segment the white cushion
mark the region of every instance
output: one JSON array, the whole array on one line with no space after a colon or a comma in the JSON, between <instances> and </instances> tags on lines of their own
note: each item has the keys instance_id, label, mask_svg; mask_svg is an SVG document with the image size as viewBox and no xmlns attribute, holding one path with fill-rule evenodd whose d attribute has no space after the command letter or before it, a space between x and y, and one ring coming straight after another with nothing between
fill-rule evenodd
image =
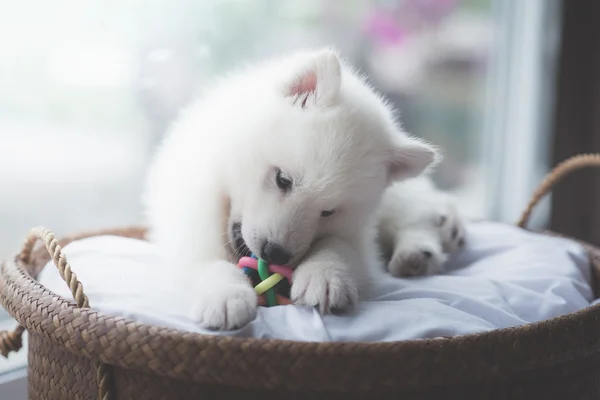
<instances>
[{"instance_id":1,"label":"white cushion","mask_svg":"<svg viewBox=\"0 0 600 400\"><path fill-rule=\"evenodd\" d=\"M530 233L504 224L486 222L469 224L467 231L468 248L448 262L449 271L446 275L406 279L385 278L376 285L364 301L351 313L321 316L316 310L295 306L261 307L256 320L239 330L217 334L309 341L388 341L460 335L514 326L547 319L587 307L593 301L589 260L581 247L573 241ZM169 270L163 266L153 245L143 241L111 236L102 236L76 241L65 247L64 251L83 285L92 307L115 316L124 316L141 322L196 332L215 334L198 327L188 316L194 294L184 293L178 286L166 284ZM56 294L73 299L53 264L47 265L38 280Z\"/></svg>"}]
</instances>

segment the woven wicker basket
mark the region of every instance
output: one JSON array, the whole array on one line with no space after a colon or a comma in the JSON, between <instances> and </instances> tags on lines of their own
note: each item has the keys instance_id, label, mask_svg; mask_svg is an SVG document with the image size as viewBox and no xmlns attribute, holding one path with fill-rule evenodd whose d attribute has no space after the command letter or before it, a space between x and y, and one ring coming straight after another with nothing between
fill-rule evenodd
<instances>
[{"instance_id":1,"label":"woven wicker basket","mask_svg":"<svg viewBox=\"0 0 600 400\"><path fill-rule=\"evenodd\" d=\"M89 308L87 297L61 250L62 246L74 239L107 233L143 239L144 231L141 227L91 233L57 241L49 231L42 229L32 230L19 257L4 263L0 272L0 299L4 307L20 324L16 331L1 333L0 350L4 355L19 348L23 329L29 332L29 395L31 399L143 399L187 399L248 398L275 399L550 399L600 399L600 306L592 306L578 312L534 324L453 338L382 343L314 343L208 336L142 324L123 318L115 318ZM518 225L524 226L534 206L563 175L585 166L600 166L600 155L584 155L573 158L558 166L540 186ZM38 284L33 278L49 258L53 260L73 293L76 303L60 297ZM600 250L585 244L597 277L600 270ZM45 244L45 248L33 249L40 238Z\"/></svg>"}]
</instances>

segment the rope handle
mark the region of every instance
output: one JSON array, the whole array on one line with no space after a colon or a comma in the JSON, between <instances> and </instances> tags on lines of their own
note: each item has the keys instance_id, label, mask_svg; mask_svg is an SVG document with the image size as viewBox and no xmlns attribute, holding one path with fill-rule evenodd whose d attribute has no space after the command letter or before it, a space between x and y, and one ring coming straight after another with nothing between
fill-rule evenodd
<instances>
[{"instance_id":1,"label":"rope handle","mask_svg":"<svg viewBox=\"0 0 600 400\"><path fill-rule=\"evenodd\" d=\"M19 256L19 260L26 265L31 263L31 258L35 244L40 240L44 243L46 248L52 259L54 264L57 268L61 277L67 284L74 298L76 303L79 308L89 308L89 301L83 290L83 286L73 271L54 234L46 228L38 227L31 230L26 238Z\"/></svg>"},{"instance_id":2,"label":"rope handle","mask_svg":"<svg viewBox=\"0 0 600 400\"><path fill-rule=\"evenodd\" d=\"M35 246L38 241L42 241L61 277L68 286L78 307L81 308L89 308L89 301L83 290L83 285L78 279L76 273L72 271L71 267L54 234L48 229L42 227L38 227L30 230L23 244L20 252L18 258L20 262L26 265L31 263L31 258ZM12 331L0 331L0 353L6 358L10 352L17 351L22 347L22 336L25 330L23 326L19 325ZM104 400L108 400L112 397L110 389L110 377L108 367L100 363L95 363L99 392L99 399Z\"/></svg>"},{"instance_id":3,"label":"rope handle","mask_svg":"<svg viewBox=\"0 0 600 400\"><path fill-rule=\"evenodd\" d=\"M534 193L525 210L522 214L517 224L518 227L525 228L535 207L552 189L560 180L577 170L589 167L600 167L600 153L594 154L583 154L570 157L559 164L549 173L546 176Z\"/></svg>"},{"instance_id":4,"label":"rope handle","mask_svg":"<svg viewBox=\"0 0 600 400\"><path fill-rule=\"evenodd\" d=\"M89 307L89 301L83 290L83 286L71 268L62 249L53 233L47 229L39 227L30 230L22 246L22 248L17 259L26 265L30 263L34 247L39 239L43 242L54 263L58 270L61 277L67 284L73 296L78 307ZM0 353L6 358L10 352L17 351L22 347L22 337L24 330L23 326L19 326L13 331L6 331L0 332Z\"/></svg>"}]
</instances>

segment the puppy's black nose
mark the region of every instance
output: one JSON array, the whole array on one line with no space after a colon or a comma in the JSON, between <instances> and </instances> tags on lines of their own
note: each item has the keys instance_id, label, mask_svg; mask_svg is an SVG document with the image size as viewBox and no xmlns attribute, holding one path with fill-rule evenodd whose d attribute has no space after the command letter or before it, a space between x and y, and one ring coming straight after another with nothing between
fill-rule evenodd
<instances>
[{"instance_id":1,"label":"puppy's black nose","mask_svg":"<svg viewBox=\"0 0 600 400\"><path fill-rule=\"evenodd\" d=\"M262 248L260 257L266 261L271 264L284 265L289 262L292 257L291 253L281 246L275 243L266 241Z\"/></svg>"}]
</instances>

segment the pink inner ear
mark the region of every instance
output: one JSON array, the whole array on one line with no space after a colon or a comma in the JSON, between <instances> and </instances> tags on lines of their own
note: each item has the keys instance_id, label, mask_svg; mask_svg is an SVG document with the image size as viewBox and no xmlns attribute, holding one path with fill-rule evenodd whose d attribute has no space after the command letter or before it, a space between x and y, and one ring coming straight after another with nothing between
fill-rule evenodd
<instances>
[{"instance_id":1,"label":"pink inner ear","mask_svg":"<svg viewBox=\"0 0 600 400\"><path fill-rule=\"evenodd\" d=\"M303 94L311 93L316 91L317 83L317 76L315 72L310 72L305 75L298 81L291 85L289 89L289 96L297 96Z\"/></svg>"}]
</instances>

